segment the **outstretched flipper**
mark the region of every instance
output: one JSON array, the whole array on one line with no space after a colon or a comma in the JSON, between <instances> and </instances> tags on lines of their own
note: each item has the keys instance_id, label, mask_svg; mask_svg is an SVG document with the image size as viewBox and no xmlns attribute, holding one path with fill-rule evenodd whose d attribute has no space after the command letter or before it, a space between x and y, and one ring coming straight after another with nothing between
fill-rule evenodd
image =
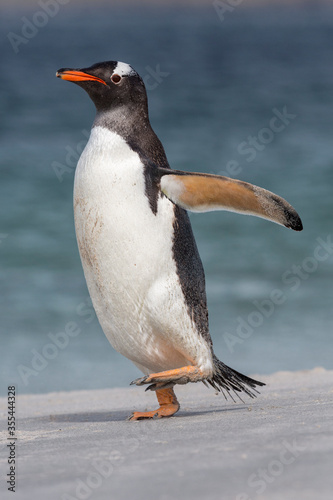
<instances>
[{"instance_id":1,"label":"outstretched flipper","mask_svg":"<svg viewBox=\"0 0 333 500\"><path fill-rule=\"evenodd\" d=\"M195 212L204 212L218 210L226 210L261 217L300 232L303 228L301 220L295 209L284 199L267 190L245 182L221 176L198 173L189 173L171 170L165 170L165 174L161 178L161 191L174 203L184 209Z\"/></svg>"}]
</instances>

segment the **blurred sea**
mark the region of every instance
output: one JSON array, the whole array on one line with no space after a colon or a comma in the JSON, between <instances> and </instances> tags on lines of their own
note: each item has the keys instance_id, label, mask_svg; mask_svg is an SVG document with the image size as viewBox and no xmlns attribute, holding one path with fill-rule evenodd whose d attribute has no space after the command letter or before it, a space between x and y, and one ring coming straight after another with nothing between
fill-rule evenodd
<instances>
[{"instance_id":1,"label":"blurred sea","mask_svg":"<svg viewBox=\"0 0 333 500\"><path fill-rule=\"evenodd\" d=\"M94 106L86 94L76 86L54 78L59 67L84 67L106 59L129 62L148 82L151 123L164 145L172 168L229 175L266 188L286 198L297 209L303 220L304 232L297 233L260 219L224 212L190 215L206 273L211 332L218 357L234 368L248 374L265 374L281 370L300 370L321 366L332 369L333 336L332 285L333 141L333 7L310 4L306 7L238 7L220 19L212 6L184 8L78 6L69 2L52 15L42 16L40 4L32 4L31 8L3 7L0 22L2 36L1 67L1 172L0 197L2 208L0 235L1 281L1 390L3 395L8 385L17 384L20 393L124 386L139 375L137 368L110 347L90 306L74 233L72 206L73 174L78 155L87 139L94 116ZM271 122L279 112L285 119ZM73 335L54 336L66 330Z\"/></svg>"}]
</instances>

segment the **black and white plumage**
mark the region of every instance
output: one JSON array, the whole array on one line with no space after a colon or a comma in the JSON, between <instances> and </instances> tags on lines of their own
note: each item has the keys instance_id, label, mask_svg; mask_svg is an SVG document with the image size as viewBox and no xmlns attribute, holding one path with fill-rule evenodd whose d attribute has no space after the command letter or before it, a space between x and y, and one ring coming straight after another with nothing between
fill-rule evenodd
<instances>
[{"instance_id":1,"label":"black and white plumage","mask_svg":"<svg viewBox=\"0 0 333 500\"><path fill-rule=\"evenodd\" d=\"M111 61L97 64L81 70L62 69L57 72L57 77L75 82L87 92L95 104L97 112L88 143L77 165L74 187L74 209L76 236L88 289L100 323L109 341L116 350L135 363L146 376L133 382L139 385L149 383L149 388L156 390L161 407L155 412L135 413L132 419L172 415L180 407L171 388L177 383L203 381L226 393L243 391L253 397L256 386L265 385L247 377L226 366L215 356L209 331L204 272L186 210L198 211L231 210L266 218L296 230L302 230L300 218L296 212L286 201L270 192L243 182L219 176L183 172L170 169L163 146L150 126L147 97L143 81L133 68L125 63ZM172 411L159 411L169 405L173 406Z\"/></svg>"}]
</instances>

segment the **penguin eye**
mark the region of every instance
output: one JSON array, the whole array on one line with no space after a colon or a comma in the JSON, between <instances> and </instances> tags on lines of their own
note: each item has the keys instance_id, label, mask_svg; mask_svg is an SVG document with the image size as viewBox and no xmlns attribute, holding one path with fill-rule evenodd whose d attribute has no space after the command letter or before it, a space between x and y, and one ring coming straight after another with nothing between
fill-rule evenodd
<instances>
[{"instance_id":1,"label":"penguin eye","mask_svg":"<svg viewBox=\"0 0 333 500\"><path fill-rule=\"evenodd\" d=\"M111 81L115 84L119 84L122 79L120 75L116 74L113 74L111 77Z\"/></svg>"}]
</instances>

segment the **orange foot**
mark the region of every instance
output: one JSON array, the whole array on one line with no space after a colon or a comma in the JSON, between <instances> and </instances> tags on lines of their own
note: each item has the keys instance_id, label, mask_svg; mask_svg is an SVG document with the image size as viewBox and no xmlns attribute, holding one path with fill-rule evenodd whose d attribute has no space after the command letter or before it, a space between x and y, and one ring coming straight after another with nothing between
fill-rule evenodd
<instances>
[{"instance_id":1,"label":"orange foot","mask_svg":"<svg viewBox=\"0 0 333 500\"><path fill-rule=\"evenodd\" d=\"M132 381L130 385L137 385L152 384L145 390L154 390L171 387L176 384L185 384L189 382L197 382L202 380L205 378L201 370L197 367L191 365L180 368L151 374L137 379Z\"/></svg>"},{"instance_id":2,"label":"orange foot","mask_svg":"<svg viewBox=\"0 0 333 500\"><path fill-rule=\"evenodd\" d=\"M135 412L127 419L131 421L146 419L152 419L156 418L169 417L175 414L179 410L180 406L178 401L172 388L165 389L156 389L156 395L160 406L157 410L146 412Z\"/></svg>"}]
</instances>

